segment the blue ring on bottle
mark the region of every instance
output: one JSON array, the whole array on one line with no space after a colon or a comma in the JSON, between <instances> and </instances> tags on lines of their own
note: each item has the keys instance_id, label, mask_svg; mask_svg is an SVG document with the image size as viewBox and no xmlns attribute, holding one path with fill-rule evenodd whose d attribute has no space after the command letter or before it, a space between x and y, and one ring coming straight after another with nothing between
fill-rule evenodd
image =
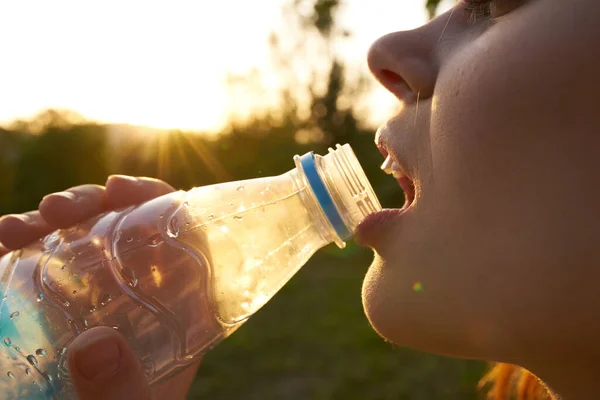
<instances>
[{"instance_id":1,"label":"blue ring on bottle","mask_svg":"<svg viewBox=\"0 0 600 400\"><path fill-rule=\"evenodd\" d=\"M333 200L316 168L316 161L313 151L301 156L300 161L306 177L311 188L317 200L331 225L340 239L344 240L352 236L352 232L348 229L336 207Z\"/></svg>"}]
</instances>

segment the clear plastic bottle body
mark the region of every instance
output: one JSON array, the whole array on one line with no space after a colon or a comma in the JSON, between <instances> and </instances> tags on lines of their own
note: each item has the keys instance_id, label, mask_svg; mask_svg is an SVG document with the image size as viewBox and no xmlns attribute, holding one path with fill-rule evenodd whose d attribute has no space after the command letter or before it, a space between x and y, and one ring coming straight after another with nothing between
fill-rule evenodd
<instances>
[{"instance_id":1,"label":"clear plastic bottle body","mask_svg":"<svg viewBox=\"0 0 600 400\"><path fill-rule=\"evenodd\" d=\"M133 347L142 362L149 380L155 382L176 372L236 329L272 297L315 252L329 242L315 222L316 217L306 204L310 195L295 170L281 176L203 187L167 195L129 209L108 213L70 229L55 232L39 242L6 256L0 260L0 288L3 296L0 308L1 361L0 391L8 398L67 398L73 396L66 367L66 348L79 333L94 326L102 325L117 328Z\"/></svg>"}]
</instances>

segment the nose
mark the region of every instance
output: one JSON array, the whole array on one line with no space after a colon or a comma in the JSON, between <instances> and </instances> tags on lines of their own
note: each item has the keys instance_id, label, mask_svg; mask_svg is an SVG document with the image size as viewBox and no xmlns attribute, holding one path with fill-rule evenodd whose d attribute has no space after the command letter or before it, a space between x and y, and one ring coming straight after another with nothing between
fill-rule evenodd
<instances>
[{"instance_id":1,"label":"nose","mask_svg":"<svg viewBox=\"0 0 600 400\"><path fill-rule=\"evenodd\" d=\"M451 25L452 13L444 14L415 30L390 33L376 40L371 46L368 52L368 66L374 76L383 86L400 100L406 103L411 103L431 97L434 92L440 62L439 55L443 52L437 51L441 36L449 34L453 31Z\"/></svg>"}]
</instances>

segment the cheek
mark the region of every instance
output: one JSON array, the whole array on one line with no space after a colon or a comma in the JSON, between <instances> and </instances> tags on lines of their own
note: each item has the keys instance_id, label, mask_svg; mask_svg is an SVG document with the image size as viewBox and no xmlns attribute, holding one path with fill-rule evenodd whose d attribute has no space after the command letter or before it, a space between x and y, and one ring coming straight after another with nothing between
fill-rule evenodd
<instances>
[{"instance_id":1,"label":"cheek","mask_svg":"<svg viewBox=\"0 0 600 400\"><path fill-rule=\"evenodd\" d=\"M569 71L554 70L546 77L543 65L549 61L542 56L521 63L514 60L528 58L516 50L512 53L498 43L495 54L487 54L479 48L458 55L439 77L435 102L436 109L431 118L430 140L432 144L433 180L425 190L424 213L432 218L420 220L436 226L439 243L449 244L448 262L456 268L453 272L477 286L477 290L466 289L464 294L477 303L470 308L485 307L488 311L486 318L515 332L534 335L549 328L568 313L558 293L570 292L577 287L590 289L588 264L595 262L592 224L598 217L595 204L600 200L597 185L597 168L594 164L600 147L598 136L589 134L590 128L600 126L596 112L588 113L584 108L566 104L555 92L559 91L571 98L580 98L587 93L572 84L567 88L561 81ZM523 310L540 310L534 314L523 314ZM575 301L581 291L575 290Z\"/></svg>"}]
</instances>

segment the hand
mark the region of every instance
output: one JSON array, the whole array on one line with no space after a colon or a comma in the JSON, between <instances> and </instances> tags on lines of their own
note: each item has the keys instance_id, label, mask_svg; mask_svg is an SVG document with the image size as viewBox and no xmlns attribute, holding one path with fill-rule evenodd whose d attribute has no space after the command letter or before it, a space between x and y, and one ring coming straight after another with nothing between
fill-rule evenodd
<instances>
[{"instance_id":1,"label":"hand","mask_svg":"<svg viewBox=\"0 0 600 400\"><path fill-rule=\"evenodd\" d=\"M141 366L134 353L125 340L116 330L106 327L95 327L79 335L68 348L68 364L76 390L82 400L119 399L184 399L196 374L199 361L169 380L150 388ZM116 175L109 177L106 186L92 185L83 185L46 196L41 202L38 210L22 214L8 215L0 219L0 256L9 251L18 249L59 228L66 228L106 211L140 203L173 191L171 186L159 180Z\"/></svg>"}]
</instances>

